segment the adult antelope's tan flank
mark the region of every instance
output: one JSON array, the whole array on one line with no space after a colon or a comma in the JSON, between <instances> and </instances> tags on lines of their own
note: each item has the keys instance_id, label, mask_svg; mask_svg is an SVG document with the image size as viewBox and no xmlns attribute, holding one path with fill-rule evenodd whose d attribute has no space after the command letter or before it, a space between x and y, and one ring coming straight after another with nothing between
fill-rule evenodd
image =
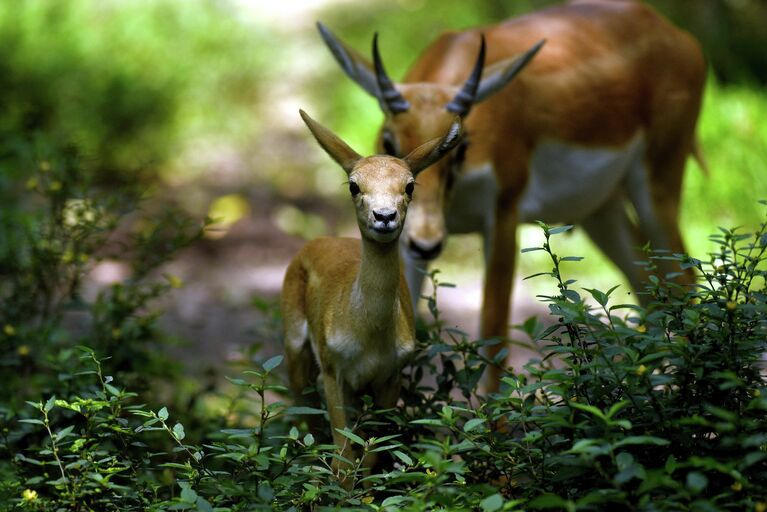
<instances>
[{"instance_id":1,"label":"adult antelope's tan flank","mask_svg":"<svg viewBox=\"0 0 767 512\"><path fill-rule=\"evenodd\" d=\"M482 337L507 336L518 223L534 221L579 223L599 247L625 273L634 289L641 289L643 271L632 262L643 258L636 248L650 241L651 248L685 252L677 223L683 174L687 156L696 155L695 127L701 103L706 66L698 44L690 35L676 28L649 7L629 0L575 1L488 27L440 35L416 61L403 83L394 85L386 74L373 38L373 66L319 23L320 33L345 72L377 100L386 115L380 136L381 147L389 154L400 155L443 132L456 114L464 118L465 138L453 154L419 176L418 198L413 202L401 240L412 297L418 299L424 274L416 270L438 255L447 233L482 232L484 239L486 269L481 322ZM498 388L497 368L489 382L490 390Z\"/></svg>"},{"instance_id":2,"label":"adult antelope's tan flank","mask_svg":"<svg viewBox=\"0 0 767 512\"><path fill-rule=\"evenodd\" d=\"M336 136L301 111L302 117L320 145L347 173L361 239L341 238L319 238L307 244L297 255L289 266L284 279L281 302L285 345L291 388L298 401L302 400L304 388L314 384L319 374L323 385L335 444L342 448L347 440L335 430L348 427L348 408L355 406L362 393L370 393L379 407L394 407L399 396L401 367L414 348L415 339L412 304L405 279L401 271L398 241L414 191L415 177L453 148L461 138L461 126L458 117L445 130L446 135L421 145L402 159L386 155L363 158Z\"/></svg>"}]
</instances>

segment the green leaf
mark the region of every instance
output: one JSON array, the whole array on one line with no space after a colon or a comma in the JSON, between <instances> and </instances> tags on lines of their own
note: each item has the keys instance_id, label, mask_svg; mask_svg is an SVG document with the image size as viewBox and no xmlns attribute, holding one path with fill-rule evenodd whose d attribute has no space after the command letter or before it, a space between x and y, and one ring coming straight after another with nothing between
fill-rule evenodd
<instances>
[{"instance_id":1,"label":"green leaf","mask_svg":"<svg viewBox=\"0 0 767 512\"><path fill-rule=\"evenodd\" d=\"M197 498L198 496L196 492L190 487L188 483L180 483L182 490L180 494L180 498L183 502L192 504L196 504Z\"/></svg>"},{"instance_id":2,"label":"green leaf","mask_svg":"<svg viewBox=\"0 0 767 512\"><path fill-rule=\"evenodd\" d=\"M185 431L183 425L180 423L176 423L173 428L172 431L174 436L178 441L182 441L185 437Z\"/></svg>"},{"instance_id":3,"label":"green leaf","mask_svg":"<svg viewBox=\"0 0 767 512\"><path fill-rule=\"evenodd\" d=\"M550 272L540 272L525 277L523 280L526 280L545 275L546 276L552 276L552 273Z\"/></svg>"},{"instance_id":4,"label":"green leaf","mask_svg":"<svg viewBox=\"0 0 767 512\"><path fill-rule=\"evenodd\" d=\"M359 436L355 434L347 429L340 429L336 428L335 430L340 434L347 438L353 442L361 446L365 446L365 441Z\"/></svg>"},{"instance_id":5,"label":"green leaf","mask_svg":"<svg viewBox=\"0 0 767 512\"><path fill-rule=\"evenodd\" d=\"M549 229L549 235L554 235L569 231L570 230L575 226L571 225L564 225L562 226L555 227Z\"/></svg>"},{"instance_id":6,"label":"green leaf","mask_svg":"<svg viewBox=\"0 0 767 512\"><path fill-rule=\"evenodd\" d=\"M544 494L539 496L528 503L529 508L542 509L549 509L553 508L562 509L567 509L568 501L554 494Z\"/></svg>"},{"instance_id":7,"label":"green leaf","mask_svg":"<svg viewBox=\"0 0 767 512\"><path fill-rule=\"evenodd\" d=\"M114 386L110 384L106 383L104 385L106 390L112 395L116 397L120 397L120 391Z\"/></svg>"},{"instance_id":8,"label":"green leaf","mask_svg":"<svg viewBox=\"0 0 767 512\"><path fill-rule=\"evenodd\" d=\"M521 249L521 253L525 253L530 252L546 250L542 247L527 247L529 248L525 248Z\"/></svg>"},{"instance_id":9,"label":"green leaf","mask_svg":"<svg viewBox=\"0 0 767 512\"><path fill-rule=\"evenodd\" d=\"M326 411L322 409L318 409L310 407L302 406L290 406L292 407L287 407L284 411L285 414L294 415L312 415L325 414Z\"/></svg>"},{"instance_id":10,"label":"green leaf","mask_svg":"<svg viewBox=\"0 0 767 512\"><path fill-rule=\"evenodd\" d=\"M198 496L196 503L198 512L213 512L214 510L212 506L208 501L203 498Z\"/></svg>"},{"instance_id":11,"label":"green leaf","mask_svg":"<svg viewBox=\"0 0 767 512\"><path fill-rule=\"evenodd\" d=\"M573 408L578 409L582 411L591 413L592 415L596 416L606 422L608 418L605 415L601 410L594 406L589 405L585 404L581 404L576 402L570 402L568 405Z\"/></svg>"},{"instance_id":12,"label":"green leaf","mask_svg":"<svg viewBox=\"0 0 767 512\"><path fill-rule=\"evenodd\" d=\"M390 496L384 500L381 504L382 508L390 507L394 507L405 502L408 498L405 496Z\"/></svg>"},{"instance_id":13,"label":"green leaf","mask_svg":"<svg viewBox=\"0 0 767 512\"><path fill-rule=\"evenodd\" d=\"M669 440L653 436L628 436L616 442L613 446L613 448L617 448L628 445L649 445L664 446L670 444Z\"/></svg>"},{"instance_id":14,"label":"green leaf","mask_svg":"<svg viewBox=\"0 0 767 512\"><path fill-rule=\"evenodd\" d=\"M306 434L303 440L304 445L308 447L312 446L314 444L315 440L312 434L308 433L309 434Z\"/></svg>"},{"instance_id":15,"label":"green leaf","mask_svg":"<svg viewBox=\"0 0 767 512\"><path fill-rule=\"evenodd\" d=\"M269 372L280 365L285 357L281 355L278 355L271 358L264 362L262 366L265 371Z\"/></svg>"},{"instance_id":16,"label":"green leaf","mask_svg":"<svg viewBox=\"0 0 767 512\"><path fill-rule=\"evenodd\" d=\"M629 405L630 402L627 400L622 400L612 405L607 412L606 417L611 418L616 414L622 409Z\"/></svg>"},{"instance_id":17,"label":"green leaf","mask_svg":"<svg viewBox=\"0 0 767 512\"><path fill-rule=\"evenodd\" d=\"M686 480L686 484L689 489L696 493L702 491L706 487L708 483L708 479L705 475L697 471L693 471L687 474Z\"/></svg>"},{"instance_id":18,"label":"green leaf","mask_svg":"<svg viewBox=\"0 0 767 512\"><path fill-rule=\"evenodd\" d=\"M168 419L169 415L167 408L168 407L163 407L158 411L157 416L163 421L164 421Z\"/></svg>"},{"instance_id":19,"label":"green leaf","mask_svg":"<svg viewBox=\"0 0 767 512\"><path fill-rule=\"evenodd\" d=\"M299 434L298 430L294 425L289 431L289 438L293 440L297 440L299 436Z\"/></svg>"},{"instance_id":20,"label":"green leaf","mask_svg":"<svg viewBox=\"0 0 767 512\"><path fill-rule=\"evenodd\" d=\"M63 429L55 434L55 437L57 441L63 439L69 435L72 431L74 427L75 426L71 425Z\"/></svg>"},{"instance_id":21,"label":"green leaf","mask_svg":"<svg viewBox=\"0 0 767 512\"><path fill-rule=\"evenodd\" d=\"M413 464L411 457L401 451L397 450L393 450L393 454L408 466L412 466Z\"/></svg>"},{"instance_id":22,"label":"green leaf","mask_svg":"<svg viewBox=\"0 0 767 512\"><path fill-rule=\"evenodd\" d=\"M500 494L496 493L484 499L480 502L480 506L483 512L494 512L501 509L504 501L502 496Z\"/></svg>"},{"instance_id":23,"label":"green leaf","mask_svg":"<svg viewBox=\"0 0 767 512\"><path fill-rule=\"evenodd\" d=\"M56 401L55 395L54 395L47 401L43 409L46 413L51 411L55 405L55 401Z\"/></svg>"},{"instance_id":24,"label":"green leaf","mask_svg":"<svg viewBox=\"0 0 767 512\"><path fill-rule=\"evenodd\" d=\"M485 419L479 418L473 418L469 420L464 424L464 432L468 432L477 428L485 422Z\"/></svg>"},{"instance_id":25,"label":"green leaf","mask_svg":"<svg viewBox=\"0 0 767 512\"><path fill-rule=\"evenodd\" d=\"M677 461L673 454L669 455L666 461L664 468L665 470L669 475L673 473L677 467Z\"/></svg>"},{"instance_id":26,"label":"green leaf","mask_svg":"<svg viewBox=\"0 0 767 512\"><path fill-rule=\"evenodd\" d=\"M41 420L37 419L19 419L21 420L17 420L21 423L25 423L43 425L44 427L45 423Z\"/></svg>"},{"instance_id":27,"label":"green leaf","mask_svg":"<svg viewBox=\"0 0 767 512\"><path fill-rule=\"evenodd\" d=\"M441 420L437 419L432 419L426 418L424 419L419 419L410 421L410 424L431 425L434 426L444 426L443 422Z\"/></svg>"},{"instance_id":28,"label":"green leaf","mask_svg":"<svg viewBox=\"0 0 767 512\"><path fill-rule=\"evenodd\" d=\"M584 288L585 291L589 292L594 299L600 306L605 307L608 302L608 295L600 290Z\"/></svg>"}]
</instances>

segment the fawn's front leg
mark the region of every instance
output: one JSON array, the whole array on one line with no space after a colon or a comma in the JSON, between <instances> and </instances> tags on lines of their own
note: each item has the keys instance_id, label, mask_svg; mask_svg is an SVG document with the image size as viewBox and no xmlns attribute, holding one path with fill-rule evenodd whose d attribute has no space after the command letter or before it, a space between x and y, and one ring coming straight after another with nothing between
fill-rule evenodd
<instances>
[{"instance_id":1,"label":"fawn's front leg","mask_svg":"<svg viewBox=\"0 0 767 512\"><path fill-rule=\"evenodd\" d=\"M348 439L337 431L348 427L348 422L343 384L337 380L336 376L327 371L323 371L322 375L325 394L330 422L332 435L334 443L339 449L339 453L343 458L353 462L354 452ZM347 489L351 489L352 479L343 474L344 470L352 469L352 467L336 458L334 458L331 466L334 473L338 476L342 486Z\"/></svg>"}]
</instances>

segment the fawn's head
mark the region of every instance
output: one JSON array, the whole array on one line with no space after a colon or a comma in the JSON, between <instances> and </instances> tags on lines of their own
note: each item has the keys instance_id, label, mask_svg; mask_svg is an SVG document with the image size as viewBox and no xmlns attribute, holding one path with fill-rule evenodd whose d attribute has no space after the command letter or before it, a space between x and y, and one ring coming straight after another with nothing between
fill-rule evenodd
<instances>
[{"instance_id":1,"label":"fawn's head","mask_svg":"<svg viewBox=\"0 0 767 512\"><path fill-rule=\"evenodd\" d=\"M456 117L445 134L418 147L403 158L381 155L362 157L337 136L315 121L304 112L300 111L301 116L320 145L344 170L349 178L349 190L355 206L359 228L363 238L383 243L395 242L401 234L409 204L415 191L416 183L415 178L420 172L433 164L457 145L461 138L461 120Z\"/></svg>"}]
</instances>

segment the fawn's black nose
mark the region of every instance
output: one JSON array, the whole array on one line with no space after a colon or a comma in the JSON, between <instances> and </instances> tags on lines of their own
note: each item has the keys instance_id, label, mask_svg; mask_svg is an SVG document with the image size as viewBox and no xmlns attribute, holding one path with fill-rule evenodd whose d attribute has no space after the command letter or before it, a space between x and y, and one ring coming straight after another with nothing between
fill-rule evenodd
<instances>
[{"instance_id":1,"label":"fawn's black nose","mask_svg":"<svg viewBox=\"0 0 767 512\"><path fill-rule=\"evenodd\" d=\"M376 221L386 222L390 222L395 220L397 215L397 210L392 208L383 208L379 209L373 210L373 214Z\"/></svg>"}]
</instances>

